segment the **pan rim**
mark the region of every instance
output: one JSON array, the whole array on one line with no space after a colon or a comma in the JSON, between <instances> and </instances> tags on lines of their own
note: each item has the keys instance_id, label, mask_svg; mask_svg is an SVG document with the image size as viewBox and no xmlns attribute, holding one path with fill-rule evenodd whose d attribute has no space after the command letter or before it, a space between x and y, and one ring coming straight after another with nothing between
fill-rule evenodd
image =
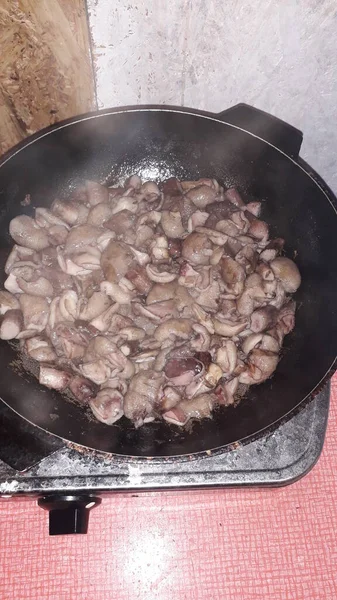
<instances>
[{"instance_id":1,"label":"pan rim","mask_svg":"<svg viewBox=\"0 0 337 600\"><path fill-rule=\"evenodd\" d=\"M320 175L310 167L310 173L308 170L309 165L302 159L297 160L290 156L278 147L259 136L237 125L235 125L217 117L216 113L209 113L190 108L161 105L141 105L137 107L130 106L104 109L90 112L63 120L57 123L47 127L31 135L7 151L2 157L0 161L0 169L10 160L27 147L59 130L63 129L82 122L111 115L128 113L147 112L170 112L178 114L185 114L202 118L227 126L231 127L249 135L273 148L288 159L308 176L323 193L331 205L337 215L337 208L332 201L330 195L334 195L325 182L322 181Z\"/></svg>"},{"instance_id":2,"label":"pan rim","mask_svg":"<svg viewBox=\"0 0 337 600\"><path fill-rule=\"evenodd\" d=\"M84 122L111 115L131 113L162 112L187 115L201 118L233 128L257 139L275 150L288 159L306 175L324 195L337 216L337 200L334 194L318 173L313 170L301 157L295 159L270 142L240 126L232 124L221 118L217 114L190 108L164 105L138 105L103 109L78 115L49 126L28 137L7 151L0 160L0 169L26 148L57 131ZM273 431L276 427L286 421L306 404L311 399L321 391L324 385L332 376L337 368L337 352L335 357L324 375L311 391L286 413L268 425L236 441L223 445L192 453L152 456L143 456L120 454L96 449L86 445L71 441L34 423L18 412L4 400L0 397L2 402L31 425L59 438L70 444L74 444L101 454L139 461L149 460L190 460L230 451L236 447L244 445L259 438L265 433Z\"/></svg>"}]
</instances>

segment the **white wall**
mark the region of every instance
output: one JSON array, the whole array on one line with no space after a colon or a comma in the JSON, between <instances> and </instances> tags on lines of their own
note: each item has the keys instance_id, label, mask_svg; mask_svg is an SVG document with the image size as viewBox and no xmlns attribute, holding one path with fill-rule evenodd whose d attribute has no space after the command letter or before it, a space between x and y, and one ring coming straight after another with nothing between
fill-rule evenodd
<instances>
[{"instance_id":1,"label":"white wall","mask_svg":"<svg viewBox=\"0 0 337 600\"><path fill-rule=\"evenodd\" d=\"M217 112L239 102L245 102L268 111L296 126L305 133L301 154L326 180L337 193L337 0L190 0L87 0L96 70L98 106L103 107L131 104L160 103L182 105Z\"/></svg>"}]
</instances>

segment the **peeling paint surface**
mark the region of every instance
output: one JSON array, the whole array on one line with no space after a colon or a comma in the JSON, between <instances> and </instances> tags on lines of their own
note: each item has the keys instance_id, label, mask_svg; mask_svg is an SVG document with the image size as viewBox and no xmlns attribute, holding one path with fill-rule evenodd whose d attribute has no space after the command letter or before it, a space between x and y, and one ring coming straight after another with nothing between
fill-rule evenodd
<instances>
[{"instance_id":1,"label":"peeling paint surface","mask_svg":"<svg viewBox=\"0 0 337 600\"><path fill-rule=\"evenodd\" d=\"M169 2L142 0L135 2L100 0L87 0L99 108L132 104L158 103L180 105L217 112L240 102L245 102L269 112L301 129L305 133L301 155L327 182L336 193L337 187L336 153L337 149L337 3L333 0L256 0L253 4L239 0L193 0L173 0Z\"/></svg>"}]
</instances>

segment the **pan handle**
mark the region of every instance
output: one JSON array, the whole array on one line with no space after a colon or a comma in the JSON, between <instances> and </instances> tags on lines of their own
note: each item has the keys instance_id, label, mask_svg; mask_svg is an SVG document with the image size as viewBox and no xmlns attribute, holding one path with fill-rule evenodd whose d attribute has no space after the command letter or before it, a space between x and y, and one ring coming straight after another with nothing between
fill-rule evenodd
<instances>
[{"instance_id":1,"label":"pan handle","mask_svg":"<svg viewBox=\"0 0 337 600\"><path fill-rule=\"evenodd\" d=\"M244 103L240 103L226 110L219 113L218 116L224 122L237 126L261 138L276 147L287 155L293 158L298 158L303 138L303 133L299 130L287 123L268 113Z\"/></svg>"}]
</instances>

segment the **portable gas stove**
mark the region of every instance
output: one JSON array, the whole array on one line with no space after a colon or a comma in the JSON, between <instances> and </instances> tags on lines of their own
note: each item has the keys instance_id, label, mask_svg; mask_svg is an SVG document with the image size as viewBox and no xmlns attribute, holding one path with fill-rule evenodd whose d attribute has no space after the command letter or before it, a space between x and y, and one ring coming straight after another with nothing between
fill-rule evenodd
<instances>
[{"instance_id":1,"label":"portable gas stove","mask_svg":"<svg viewBox=\"0 0 337 600\"><path fill-rule=\"evenodd\" d=\"M0 494L3 499L22 495L38 497L38 504L49 511L49 533L53 535L69 533L87 533L89 510L101 502L101 496L107 493L133 491L244 486L280 486L292 483L307 473L316 463L323 447L329 407L330 389L328 384L318 395L291 419L263 437L232 449L201 456L190 456L156 459L144 459L97 453L86 448L74 445L33 426L0 402Z\"/></svg>"}]
</instances>

